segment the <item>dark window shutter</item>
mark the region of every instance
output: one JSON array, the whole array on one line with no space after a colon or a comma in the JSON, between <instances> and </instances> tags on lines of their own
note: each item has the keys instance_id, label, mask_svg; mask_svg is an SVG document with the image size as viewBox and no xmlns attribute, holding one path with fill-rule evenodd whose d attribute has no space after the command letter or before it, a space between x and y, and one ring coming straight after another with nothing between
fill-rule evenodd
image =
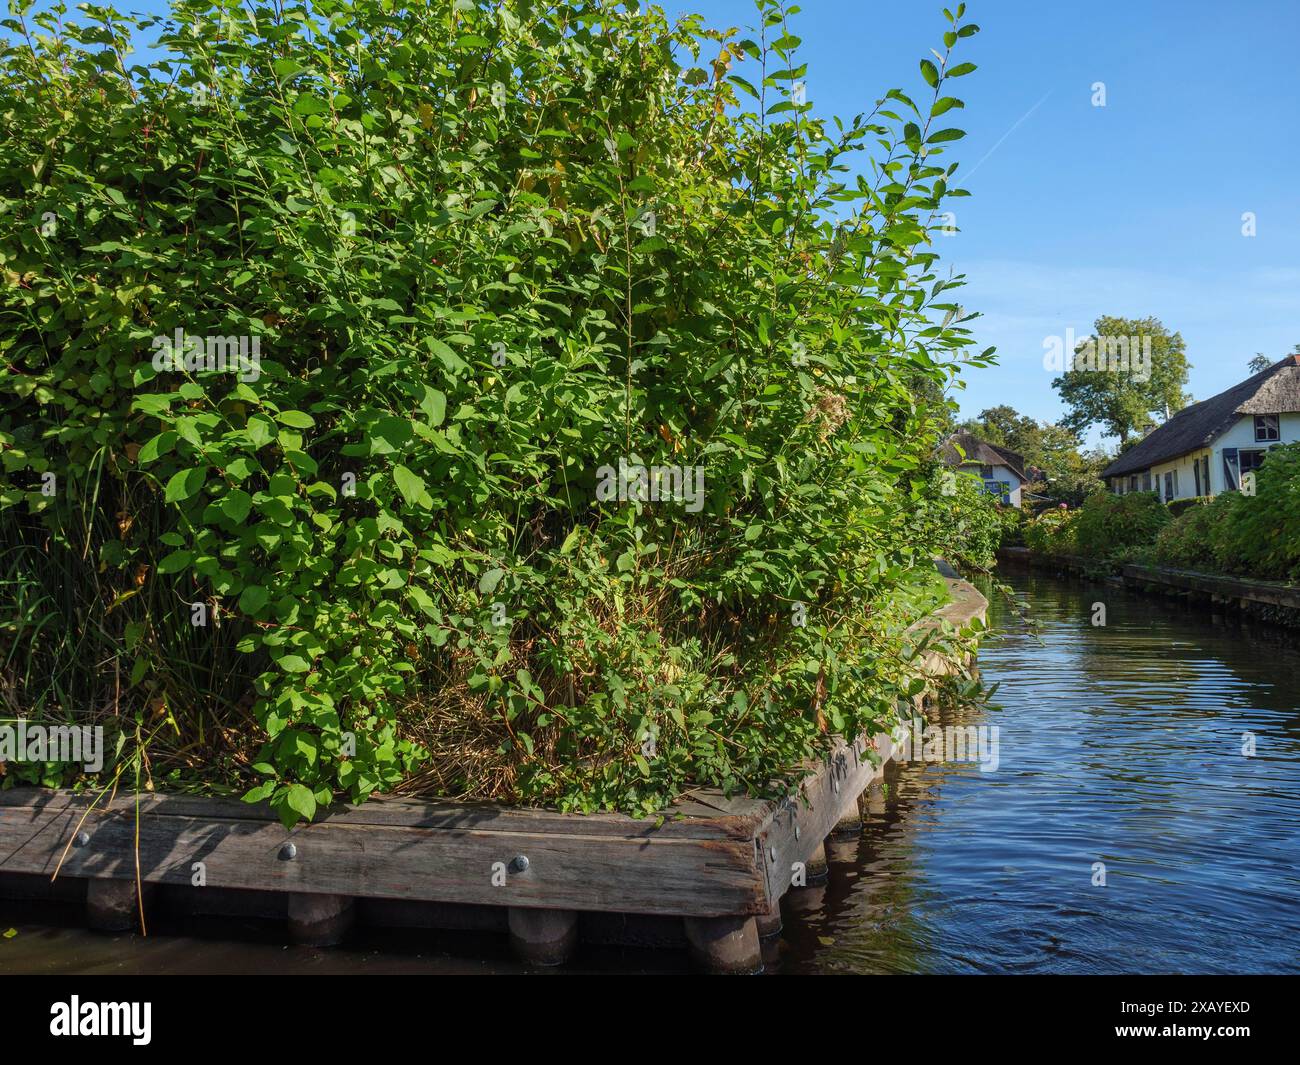
<instances>
[{"instance_id":1,"label":"dark window shutter","mask_svg":"<svg viewBox=\"0 0 1300 1065\"><path fill-rule=\"evenodd\" d=\"M1239 477L1239 462L1238 449L1225 447L1222 452L1224 465L1225 481L1228 490L1239 490L1240 486Z\"/></svg>"}]
</instances>

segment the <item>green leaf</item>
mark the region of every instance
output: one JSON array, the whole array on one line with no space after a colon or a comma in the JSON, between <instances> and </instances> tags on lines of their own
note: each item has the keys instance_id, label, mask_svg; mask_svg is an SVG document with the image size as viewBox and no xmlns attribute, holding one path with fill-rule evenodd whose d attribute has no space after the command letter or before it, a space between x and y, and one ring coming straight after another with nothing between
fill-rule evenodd
<instances>
[{"instance_id":1,"label":"green leaf","mask_svg":"<svg viewBox=\"0 0 1300 1065\"><path fill-rule=\"evenodd\" d=\"M172 552L159 561L156 572L161 575L179 572L188 566L193 556L193 552L186 550L178 550Z\"/></svg>"},{"instance_id":2,"label":"green leaf","mask_svg":"<svg viewBox=\"0 0 1300 1065\"><path fill-rule=\"evenodd\" d=\"M206 478L206 471L202 468L195 468L177 472L169 480L166 486L164 498L166 502L181 502L194 496L202 487Z\"/></svg>"},{"instance_id":3,"label":"green leaf","mask_svg":"<svg viewBox=\"0 0 1300 1065\"><path fill-rule=\"evenodd\" d=\"M394 478L397 486L408 505L413 505L418 502L425 491L425 481L402 464L394 468Z\"/></svg>"},{"instance_id":4,"label":"green leaf","mask_svg":"<svg viewBox=\"0 0 1300 1065\"><path fill-rule=\"evenodd\" d=\"M240 612L250 616L258 614L266 605L270 597L269 591L264 587L257 585L247 585L238 599L238 608Z\"/></svg>"},{"instance_id":5,"label":"green leaf","mask_svg":"<svg viewBox=\"0 0 1300 1065\"><path fill-rule=\"evenodd\" d=\"M294 113L303 116L309 116L319 114L329 109L326 100L311 94L303 94L298 97L293 106Z\"/></svg>"},{"instance_id":6,"label":"green leaf","mask_svg":"<svg viewBox=\"0 0 1300 1065\"><path fill-rule=\"evenodd\" d=\"M931 61L923 58L920 62L920 68L922 75L927 83L932 87L937 87L939 80L939 74L936 65Z\"/></svg>"},{"instance_id":7,"label":"green leaf","mask_svg":"<svg viewBox=\"0 0 1300 1065\"><path fill-rule=\"evenodd\" d=\"M303 429L312 427L315 423L313 418L305 412L294 410L283 411L276 415L278 421L289 427Z\"/></svg>"},{"instance_id":8,"label":"green leaf","mask_svg":"<svg viewBox=\"0 0 1300 1065\"><path fill-rule=\"evenodd\" d=\"M173 449L178 439L178 434L168 429L152 438L143 445L137 455L137 462L142 465L150 463Z\"/></svg>"},{"instance_id":9,"label":"green leaf","mask_svg":"<svg viewBox=\"0 0 1300 1065\"><path fill-rule=\"evenodd\" d=\"M424 396L419 406L433 428L442 424L445 416L446 396L441 392L425 385Z\"/></svg>"},{"instance_id":10,"label":"green leaf","mask_svg":"<svg viewBox=\"0 0 1300 1065\"><path fill-rule=\"evenodd\" d=\"M285 802L287 806L308 821L312 820L317 808L316 800L312 791L302 784L294 784L289 787Z\"/></svg>"},{"instance_id":11,"label":"green leaf","mask_svg":"<svg viewBox=\"0 0 1300 1065\"><path fill-rule=\"evenodd\" d=\"M219 503L222 513L235 524L242 524L250 512L252 505L252 496L242 489L230 489Z\"/></svg>"}]
</instances>

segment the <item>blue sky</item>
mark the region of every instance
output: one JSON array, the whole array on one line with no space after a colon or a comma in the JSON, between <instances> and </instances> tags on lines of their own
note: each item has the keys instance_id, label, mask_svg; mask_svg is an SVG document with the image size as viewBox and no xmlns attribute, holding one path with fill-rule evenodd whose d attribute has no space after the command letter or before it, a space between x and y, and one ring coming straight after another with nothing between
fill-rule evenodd
<instances>
[{"instance_id":1,"label":"blue sky","mask_svg":"<svg viewBox=\"0 0 1300 1065\"><path fill-rule=\"evenodd\" d=\"M1300 36L1300 0L1160 0L1094 0L1079 6L1042 0L974 0L962 21L978 22L983 32L959 43L955 61L974 61L981 69L953 84L968 106L946 118L969 132L948 157L959 159L971 197L952 201L960 232L941 241L940 252L970 280L961 300L984 315L973 326L978 347L997 346L1000 365L967 373L967 388L956 394L965 416L1004 401L1035 417L1052 420L1064 413L1043 364L1045 338L1086 335L1097 316L1157 317L1187 340L1192 396L1203 399L1247 376L1247 361L1258 351L1277 359L1300 342L1300 87L1293 53ZM942 43L944 0L805 0L790 27L804 42L808 95L819 114L849 116L867 109L890 87L925 91L916 64ZM698 10L715 25L754 25L753 0L658 0L672 14ZM142 0L125 8L160 12L163 0ZM1243 213L1255 214L1256 236L1242 236ZM1093 107L1093 84L1105 84L1106 107Z\"/></svg>"},{"instance_id":2,"label":"blue sky","mask_svg":"<svg viewBox=\"0 0 1300 1065\"><path fill-rule=\"evenodd\" d=\"M1157 317L1186 339L1192 396L1203 399L1247 376L1246 362L1258 351L1277 359L1300 343L1300 91L1294 55L1300 35L1300 0L1246 2L1093 0L1084 6L1037 0L975 0L962 20L978 22L982 33L959 43L954 62L975 61L980 70L953 83L967 107L944 118L969 132L948 158L959 158L971 197L953 201L960 233L944 239L938 250L970 280L961 301L985 315L973 325L979 346L997 345L1001 365L969 373L967 390L957 394L965 416L1003 401L1037 418L1054 419L1064 413L1042 364L1046 337L1088 334L1097 316ZM923 89L916 63L942 41L944 0L806 0L790 28L804 40L801 56L809 65L806 90L818 113L849 115L868 109L887 88ZM667 11L698 10L715 23L754 25L751 0L667 0ZM1105 82L1106 107L1092 107L1092 84ZM1255 212L1257 236L1242 236L1242 214Z\"/></svg>"}]
</instances>

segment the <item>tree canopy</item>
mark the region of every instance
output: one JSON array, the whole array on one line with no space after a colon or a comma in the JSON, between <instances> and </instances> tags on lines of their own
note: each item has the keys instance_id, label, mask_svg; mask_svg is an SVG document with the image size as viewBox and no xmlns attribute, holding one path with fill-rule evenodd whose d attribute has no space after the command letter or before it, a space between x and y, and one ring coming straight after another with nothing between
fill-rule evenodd
<instances>
[{"instance_id":1,"label":"tree canopy","mask_svg":"<svg viewBox=\"0 0 1300 1065\"><path fill-rule=\"evenodd\" d=\"M1190 402L1190 396L1183 390L1189 373L1184 340L1178 332L1171 333L1156 317L1137 319L1103 316L1096 319L1094 335L1077 345L1071 365L1052 382L1069 411L1060 424L1080 434L1096 424L1108 435L1117 436L1123 446Z\"/></svg>"}]
</instances>

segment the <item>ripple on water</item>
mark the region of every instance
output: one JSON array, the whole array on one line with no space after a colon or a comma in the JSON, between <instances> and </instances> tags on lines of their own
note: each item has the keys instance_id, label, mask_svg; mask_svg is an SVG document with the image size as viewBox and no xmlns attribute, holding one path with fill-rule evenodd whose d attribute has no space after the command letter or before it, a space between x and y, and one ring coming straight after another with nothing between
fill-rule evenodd
<instances>
[{"instance_id":1,"label":"ripple on water","mask_svg":"<svg viewBox=\"0 0 1300 1065\"><path fill-rule=\"evenodd\" d=\"M1204 618L1118 589L1013 573L1007 580L1030 606L1038 638L989 590L995 635L980 652L984 680L998 683L996 705L962 721L999 727L999 767L989 774L972 765L908 765L891 774L889 809L867 825L853 877L835 873L821 905L788 921L781 967L787 971L926 972L1300 972L1300 881L1295 866L1300 834L1300 643ZM1092 603L1107 603L1107 627L1091 626ZM1105 886L1095 885L1094 863L1104 864ZM1242 746L1253 736L1255 757L1245 757Z\"/></svg>"}]
</instances>

